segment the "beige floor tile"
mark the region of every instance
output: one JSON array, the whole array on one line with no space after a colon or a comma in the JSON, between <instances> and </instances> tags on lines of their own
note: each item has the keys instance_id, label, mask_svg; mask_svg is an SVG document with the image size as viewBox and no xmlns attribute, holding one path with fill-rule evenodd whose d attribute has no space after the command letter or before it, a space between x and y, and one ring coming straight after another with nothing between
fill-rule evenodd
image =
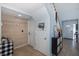
<instances>
[{"instance_id":1,"label":"beige floor tile","mask_svg":"<svg viewBox=\"0 0 79 59\"><path fill-rule=\"evenodd\" d=\"M34 49L30 46L25 46L14 50L14 56L46 56L44 54Z\"/></svg>"}]
</instances>

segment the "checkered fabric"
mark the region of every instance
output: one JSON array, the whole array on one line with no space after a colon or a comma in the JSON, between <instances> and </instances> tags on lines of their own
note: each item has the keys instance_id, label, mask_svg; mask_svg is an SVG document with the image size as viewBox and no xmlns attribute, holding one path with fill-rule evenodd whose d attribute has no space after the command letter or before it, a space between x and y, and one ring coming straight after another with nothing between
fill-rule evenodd
<instances>
[{"instance_id":1,"label":"checkered fabric","mask_svg":"<svg viewBox=\"0 0 79 59\"><path fill-rule=\"evenodd\" d=\"M13 41L11 41L7 39L2 39L0 46L0 55L3 56L12 56L13 54Z\"/></svg>"}]
</instances>

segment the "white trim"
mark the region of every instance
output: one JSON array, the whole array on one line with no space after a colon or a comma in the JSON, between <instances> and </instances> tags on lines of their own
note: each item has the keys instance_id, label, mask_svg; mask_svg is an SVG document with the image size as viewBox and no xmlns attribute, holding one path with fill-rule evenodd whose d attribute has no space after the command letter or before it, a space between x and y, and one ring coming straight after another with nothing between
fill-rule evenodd
<instances>
[{"instance_id":1,"label":"white trim","mask_svg":"<svg viewBox=\"0 0 79 59\"><path fill-rule=\"evenodd\" d=\"M28 30L29 26L29 21L27 21L28 26L27 24L28 29L27 27L28 31L28 45L29 43L29 28Z\"/></svg>"},{"instance_id":2,"label":"white trim","mask_svg":"<svg viewBox=\"0 0 79 59\"><path fill-rule=\"evenodd\" d=\"M24 44L20 45L16 47L13 48L15 49L20 48L28 45L29 44Z\"/></svg>"}]
</instances>

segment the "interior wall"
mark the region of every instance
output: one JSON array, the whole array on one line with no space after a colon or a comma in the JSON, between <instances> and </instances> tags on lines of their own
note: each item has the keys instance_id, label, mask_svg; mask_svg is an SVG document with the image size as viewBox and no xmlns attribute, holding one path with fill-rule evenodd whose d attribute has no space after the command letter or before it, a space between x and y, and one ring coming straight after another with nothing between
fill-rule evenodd
<instances>
[{"instance_id":1,"label":"interior wall","mask_svg":"<svg viewBox=\"0 0 79 59\"><path fill-rule=\"evenodd\" d=\"M79 8L78 3L55 3L56 8L60 19L63 20L75 19L79 18L78 13L79 15Z\"/></svg>"},{"instance_id":2,"label":"interior wall","mask_svg":"<svg viewBox=\"0 0 79 59\"><path fill-rule=\"evenodd\" d=\"M2 31L2 36L9 38L11 40L13 40L14 44L14 48L17 48L23 45L27 45L28 43L27 44L28 40L28 33L27 35L28 31L28 25L26 19L23 19L9 15L2 14L2 24L3 22ZM22 31L23 31L23 32L22 33Z\"/></svg>"},{"instance_id":3,"label":"interior wall","mask_svg":"<svg viewBox=\"0 0 79 59\"><path fill-rule=\"evenodd\" d=\"M54 37L54 27L56 24L55 17L55 13L53 5L53 3L49 3L51 4L45 4L46 9L47 7L48 13L50 15L50 19L51 23L50 21L51 26L50 24L50 30L51 38Z\"/></svg>"},{"instance_id":4,"label":"interior wall","mask_svg":"<svg viewBox=\"0 0 79 59\"><path fill-rule=\"evenodd\" d=\"M51 47L50 49L51 45L51 44L50 40L51 42L50 36L50 17L46 8L44 7L41 8L32 14L34 15L33 18L35 21L34 22L35 36L35 44L34 48L38 50L46 55L50 55L51 51L50 53ZM44 23L45 24L44 29L45 30L43 30L38 27L39 23Z\"/></svg>"}]
</instances>

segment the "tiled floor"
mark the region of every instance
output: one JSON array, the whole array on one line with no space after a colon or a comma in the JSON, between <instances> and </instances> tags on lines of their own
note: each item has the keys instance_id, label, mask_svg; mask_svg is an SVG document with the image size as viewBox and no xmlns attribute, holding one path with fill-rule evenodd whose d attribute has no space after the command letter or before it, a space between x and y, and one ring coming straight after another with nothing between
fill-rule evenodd
<instances>
[{"instance_id":1,"label":"tiled floor","mask_svg":"<svg viewBox=\"0 0 79 59\"><path fill-rule=\"evenodd\" d=\"M28 45L29 46L25 46L14 50L14 56L45 56L45 55L38 51L34 49L30 46Z\"/></svg>"},{"instance_id":2,"label":"tiled floor","mask_svg":"<svg viewBox=\"0 0 79 59\"><path fill-rule=\"evenodd\" d=\"M65 39L63 41L63 49L61 53L60 52L59 56L79 56L79 43L76 43L76 41Z\"/></svg>"}]
</instances>

